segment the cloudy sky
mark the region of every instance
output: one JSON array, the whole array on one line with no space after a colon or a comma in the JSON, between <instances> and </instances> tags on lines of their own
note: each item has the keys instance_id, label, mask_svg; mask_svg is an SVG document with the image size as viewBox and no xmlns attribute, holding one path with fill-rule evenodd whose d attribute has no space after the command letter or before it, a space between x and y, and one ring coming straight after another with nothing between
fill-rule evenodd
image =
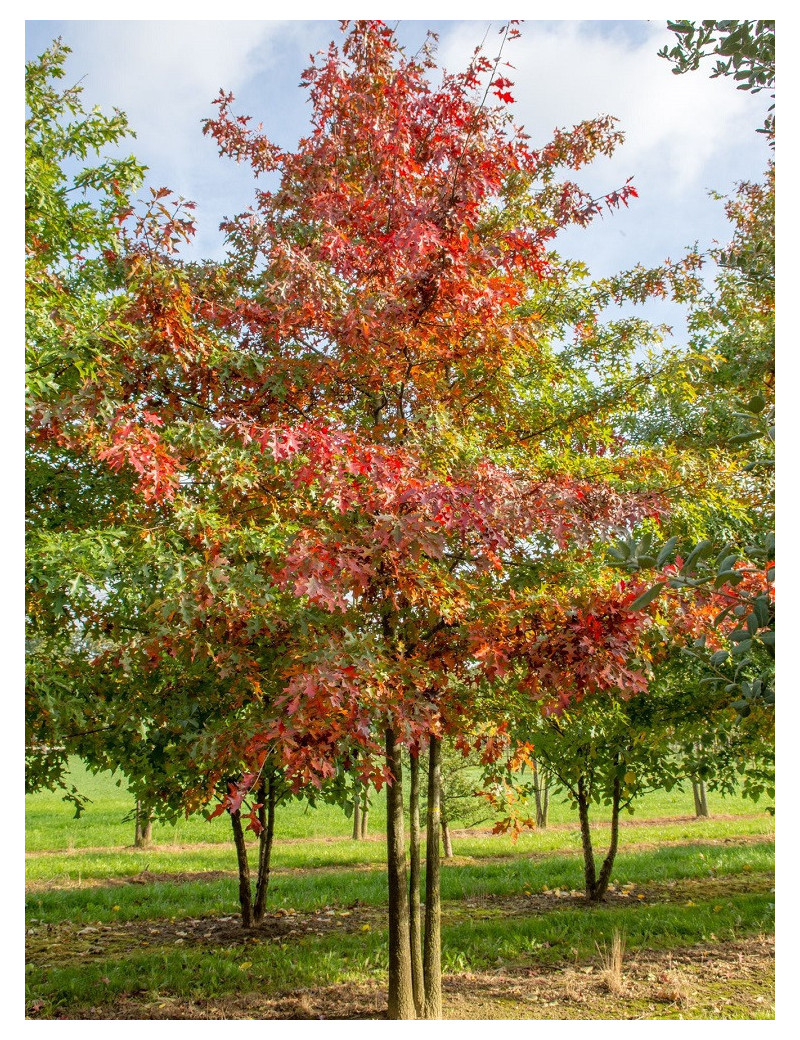
<instances>
[{"instance_id":1,"label":"cloudy sky","mask_svg":"<svg viewBox=\"0 0 800 1040\"><path fill-rule=\"evenodd\" d=\"M662 21L526 21L520 39L507 43L503 57L514 64L514 115L537 144L546 142L554 129L605 113L616 116L627 138L612 158L597 161L581 180L595 194L615 189L631 176L640 196L628 210L606 216L588 230L569 230L558 243L563 253L586 260L596 274L610 273L640 261L648 264L679 256L688 247L729 238L721 204L710 199L709 191L728 192L741 180L760 178L768 156L767 145L754 129L762 123L768 100L736 90L728 79L710 80L704 71L678 78L656 51L673 38ZM197 203L196 256L220 257L224 246L218 227L222 218L247 208L255 184L249 171L217 156L213 143L201 135L201 121L214 112L211 102L221 87L237 96L237 111L253 116L280 145L290 147L305 130L309 112L306 95L297 85L310 55L341 35L337 21L311 19L287 21L96 20L26 21L26 58L35 57L58 35L71 47L67 79L82 82L87 104L124 109L138 138L128 146L149 168L149 184L168 187ZM462 68L476 45L486 37L486 52L492 57L499 43L500 20L435 21L390 20L403 44L413 54L431 28L439 34L440 63L450 70Z\"/></svg>"}]
</instances>

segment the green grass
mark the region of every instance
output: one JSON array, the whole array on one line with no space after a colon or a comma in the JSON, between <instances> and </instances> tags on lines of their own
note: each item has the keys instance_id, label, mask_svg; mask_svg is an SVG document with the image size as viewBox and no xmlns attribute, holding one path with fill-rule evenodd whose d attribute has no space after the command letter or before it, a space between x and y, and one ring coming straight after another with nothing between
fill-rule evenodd
<instances>
[{"instance_id":1,"label":"green grass","mask_svg":"<svg viewBox=\"0 0 800 1040\"><path fill-rule=\"evenodd\" d=\"M93 879L130 877L141 872L195 872L213 870L234 871L237 865L232 843L219 841L214 847L123 849L116 851L73 851L41 855L31 854L26 861L26 880L62 883ZM355 842L345 838L335 842L310 840L295 843L285 842L278 838L273 851L273 865L276 870L367 866L385 863L385 847L382 841ZM641 843L690 842L773 834L773 817L757 815L729 820L693 820L687 823L630 826L622 829L620 849ZM547 829L523 834L515 841L507 836L481 835L455 839L453 849L460 863L466 858L508 858L562 851L580 851L579 831ZM595 835L596 852L604 851L608 833L600 828ZM256 842L250 841L249 851L252 864L256 861Z\"/></svg>"},{"instance_id":2,"label":"green grass","mask_svg":"<svg viewBox=\"0 0 800 1040\"><path fill-rule=\"evenodd\" d=\"M43 792L26 796L26 850L35 851L131 846L133 841L133 823L124 819L133 809L133 799L110 773L90 774L80 762L74 761L69 780L92 800L80 819L74 819L74 809L55 792ZM349 838L352 823L338 806L320 804L311 809L304 801L294 800L278 809L278 834L282 839ZM154 822L153 840L156 845L171 844L224 843L231 841L230 824L224 815L208 822L200 815L171 825ZM692 795L689 787L686 791L655 792L647 796L638 804L634 820L694 815ZM710 813L747 817L759 812L759 806L746 799L708 794ZM377 834L385 829L385 796L373 792L369 826ZM556 799L551 803L550 826L576 822L576 814L563 801ZM697 833L694 821L677 827L681 831L674 840ZM599 809L594 814L599 823L605 816Z\"/></svg>"},{"instance_id":3,"label":"green grass","mask_svg":"<svg viewBox=\"0 0 800 1040\"><path fill-rule=\"evenodd\" d=\"M132 823L123 821L132 800L108 775L92 777L76 766L73 780L94 799L85 816L77 822L56 794L28 796L27 914L33 951L26 972L28 997L40 1018L58 1016L79 1008L100 1008L121 997L147 1001L269 997L297 989L386 978L386 892L383 799L376 796L370 825L378 841L350 841L350 822L338 807L280 806L267 910L290 907L302 914L359 903L361 907L334 932L271 939L236 932L234 940L178 943L147 930L159 922L238 915L236 864L227 818L190 820L175 827L154 826L155 848L131 849ZM568 893L583 890L580 836L569 808L555 804L549 829L524 833L517 839L476 833L454 840L456 860L442 863L443 961L445 972L486 971L499 967L594 962L617 928L625 931L628 951L679 948L771 932L774 927L774 821L743 799L709 799L711 811L734 819L674 820L693 815L691 793L650 795L622 831L612 882L635 887L629 898L589 909ZM609 830L599 825L594 834L597 855L603 855ZM159 876L144 883L118 883L144 871ZM563 893L544 904L536 897L544 890ZM251 841L250 856L255 866L256 844ZM202 878L214 870L228 876Z\"/></svg>"},{"instance_id":4,"label":"green grass","mask_svg":"<svg viewBox=\"0 0 800 1040\"><path fill-rule=\"evenodd\" d=\"M334 985L341 982L386 978L386 932L379 930L301 938L288 942L248 942L225 948L149 948L92 958L79 964L28 965L27 978L28 999L42 1000L49 1014L60 1007L98 1004L142 989L156 995L206 999L253 989L266 996L301 987ZM585 908L568 907L538 916L484 919L479 915L457 923L448 922L446 906L443 933L443 966L445 971L482 971L506 964L592 961L617 929L625 929L628 951L677 948L696 943L763 933L774 927L772 897L761 893L735 895L720 904L710 900L689 907L665 905Z\"/></svg>"},{"instance_id":5,"label":"green grass","mask_svg":"<svg viewBox=\"0 0 800 1040\"><path fill-rule=\"evenodd\" d=\"M538 963L555 963L568 959L585 960L595 956L598 948L610 944L615 930L625 931L627 951L634 952L639 949L667 949L774 930L774 901L770 893L751 893L727 898L721 903L711 900L691 905L647 905L582 907L571 907L536 916L483 920L477 917L446 929L443 950L445 969L479 971L499 962L514 963L532 956Z\"/></svg>"},{"instance_id":6,"label":"green grass","mask_svg":"<svg viewBox=\"0 0 800 1040\"><path fill-rule=\"evenodd\" d=\"M70 921L77 924L238 913L236 878L218 880L48 889L30 892L26 901L28 917L53 923ZM718 846L701 850L691 846L678 846L645 852L618 855L613 879L620 884L644 885L682 879L766 873L774 869L774 847L770 842L739 847ZM582 866L577 856L551 855L541 859L527 857L477 864L443 865L441 881L442 899L451 901L521 895L526 888L536 892L544 888L576 890L582 889ZM386 902L386 882L383 868L368 870L330 870L274 875L270 883L269 906L309 911L329 906L345 906L357 900L363 905L378 907Z\"/></svg>"}]
</instances>

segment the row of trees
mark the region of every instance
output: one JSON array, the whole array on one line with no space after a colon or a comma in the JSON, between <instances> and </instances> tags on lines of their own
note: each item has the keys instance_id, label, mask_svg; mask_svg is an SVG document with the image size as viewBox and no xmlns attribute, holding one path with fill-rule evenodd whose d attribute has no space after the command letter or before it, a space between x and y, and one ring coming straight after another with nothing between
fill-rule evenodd
<instances>
[{"instance_id":1,"label":"row of trees","mask_svg":"<svg viewBox=\"0 0 800 1040\"><path fill-rule=\"evenodd\" d=\"M589 120L536 149L509 116L506 66L477 49L465 72L438 74L433 38L411 59L382 22L356 22L303 73L312 108L311 128L293 152L280 150L221 94L205 130L222 153L278 184L224 224L229 253L220 263L186 263L178 249L194 233L190 205L159 188L137 203L144 172L133 159L93 159L128 132L123 117L83 112L78 89L59 90L67 49L58 43L27 69L28 620L28 786L64 786L69 755L123 773L140 805L166 819L197 811L230 815L239 866L243 920L255 924L264 914L276 812L289 797L353 801L353 792L386 785L390 1018L441 1017L439 852L442 739L478 750L488 770L509 775L535 755L575 799L587 838L589 803L609 800L614 815L665 766L656 731L694 748L713 732L739 766L754 757L729 687L748 682L749 729L768 742L772 562L741 546L769 517L768 469L760 455L745 473L737 455L772 407L768 247L754 245L754 230L769 236L769 185L743 187L731 206L737 236L707 299L694 257L682 265L597 282L551 248L556 232L635 198L630 182L598 201L573 182L573 173L621 140L612 118ZM606 305L671 292L692 301L695 337L688 350L664 346L663 333L635 316L606 321ZM676 559L676 544L701 534L728 545L710 581L703 547ZM675 654L690 646L693 668L723 673L701 699ZM584 767L599 739L614 747L611 780ZM587 891L601 899L615 848L598 873L586 847ZM748 439L730 429L728 400L749 393L744 409ZM254 894L246 854L245 829L259 835L259 862ZM762 332L759 360L742 348L755 324ZM643 570L658 566L665 578L652 589ZM512 22L502 30L500 50L519 32ZM698 730L679 721L683 709L702 721ZM604 549L626 531L628 551Z\"/></svg>"}]
</instances>

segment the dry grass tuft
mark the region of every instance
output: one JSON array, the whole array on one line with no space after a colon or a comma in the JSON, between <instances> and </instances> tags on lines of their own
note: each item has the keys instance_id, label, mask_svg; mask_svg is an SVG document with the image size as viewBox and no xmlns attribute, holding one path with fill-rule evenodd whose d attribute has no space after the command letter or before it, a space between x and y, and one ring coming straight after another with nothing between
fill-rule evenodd
<instances>
[{"instance_id":1,"label":"dry grass tuft","mask_svg":"<svg viewBox=\"0 0 800 1040\"><path fill-rule=\"evenodd\" d=\"M602 958L602 965L601 978L608 992L615 996L624 993L625 986L622 972L625 949L625 931L615 930L613 934L610 950L604 946L600 951Z\"/></svg>"}]
</instances>

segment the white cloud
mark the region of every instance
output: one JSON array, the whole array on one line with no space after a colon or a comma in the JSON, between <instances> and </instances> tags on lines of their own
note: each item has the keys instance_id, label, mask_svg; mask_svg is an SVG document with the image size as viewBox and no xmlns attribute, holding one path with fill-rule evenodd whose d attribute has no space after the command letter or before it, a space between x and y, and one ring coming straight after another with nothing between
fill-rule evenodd
<instances>
[{"instance_id":1,"label":"white cloud","mask_svg":"<svg viewBox=\"0 0 800 1040\"><path fill-rule=\"evenodd\" d=\"M531 22L524 23L519 40L507 43L503 58L516 66L508 75L514 82L514 117L531 135L534 144L545 144L556 127L568 126L603 113L617 117L626 139L610 159L601 158L575 177L596 195L612 190L632 176L640 197L629 208L595 223L590 229L569 231L559 239L562 249L589 261L596 272L606 272L641 261L653 263L678 254L696 240L708 244L714 237L725 239L729 233L721 205L707 198L709 190L729 191L739 180L760 178L769 151L755 130L763 122L767 100L737 90L730 79L710 80L707 68L682 76L672 75L668 62L657 57L657 50L672 38L664 22ZM488 23L462 23L442 36L440 55L450 69L463 67ZM498 39L494 27L486 44L490 57Z\"/></svg>"}]
</instances>

